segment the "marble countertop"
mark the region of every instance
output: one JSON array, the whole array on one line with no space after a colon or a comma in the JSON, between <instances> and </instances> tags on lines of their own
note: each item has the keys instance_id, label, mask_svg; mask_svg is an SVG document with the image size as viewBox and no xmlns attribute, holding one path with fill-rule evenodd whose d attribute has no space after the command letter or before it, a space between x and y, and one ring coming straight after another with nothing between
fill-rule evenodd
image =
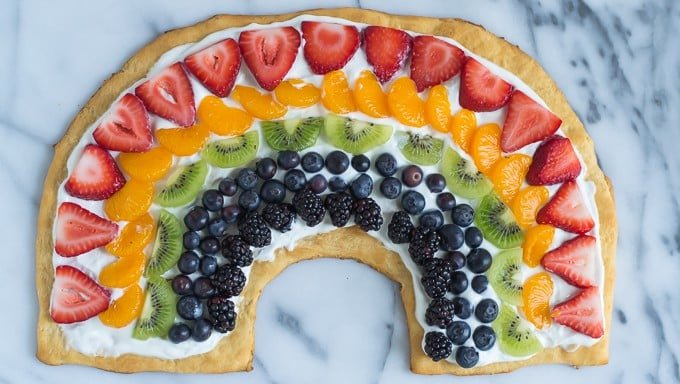
<instances>
[{"instance_id":1,"label":"marble countertop","mask_svg":"<svg viewBox=\"0 0 680 384\"><path fill-rule=\"evenodd\" d=\"M3 247L0 305L0 383L78 382L123 383L221 382L288 383L350 382L357 383L476 383L680 383L680 182L680 72L680 2L673 0L487 0L451 2L442 0L392 2L387 0L189 1L155 1L3 0L0 4L0 243ZM193 23L217 13L280 13L309 8L359 6L395 13L464 18L480 24L521 47L541 63L565 93L594 140L601 165L615 185L620 230L617 263L617 280L609 366L575 369L562 366L540 366L494 377L466 378L417 376L409 372L405 318L395 285L373 270L353 262L322 260L292 266L266 288L258 307L255 370L249 373L186 376L161 374L118 375L80 366L48 367L34 358L36 316L33 243L42 182L52 155L51 144L57 142L71 119L99 85L134 52L163 31Z\"/></svg>"}]
</instances>

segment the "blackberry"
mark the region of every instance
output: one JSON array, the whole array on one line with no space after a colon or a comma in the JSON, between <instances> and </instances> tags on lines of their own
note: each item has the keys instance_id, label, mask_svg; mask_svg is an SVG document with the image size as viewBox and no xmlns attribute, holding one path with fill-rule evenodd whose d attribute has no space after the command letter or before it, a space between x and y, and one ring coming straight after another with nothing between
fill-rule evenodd
<instances>
[{"instance_id":1,"label":"blackberry","mask_svg":"<svg viewBox=\"0 0 680 384\"><path fill-rule=\"evenodd\" d=\"M326 196L324 203L328 211L333 225L337 227L342 227L346 225L351 217L354 201L353 197L349 194L340 192L341 193L332 193Z\"/></svg>"},{"instance_id":2,"label":"blackberry","mask_svg":"<svg viewBox=\"0 0 680 384\"><path fill-rule=\"evenodd\" d=\"M258 248L270 245L271 241L271 232L260 214L253 212L249 212L240 219L238 226L239 232L248 244Z\"/></svg>"},{"instance_id":3,"label":"blackberry","mask_svg":"<svg viewBox=\"0 0 680 384\"><path fill-rule=\"evenodd\" d=\"M229 235L222 241L222 254L230 263L240 267L244 267L253 263L253 254L249 244L245 240L241 235Z\"/></svg>"},{"instance_id":4,"label":"blackberry","mask_svg":"<svg viewBox=\"0 0 680 384\"><path fill-rule=\"evenodd\" d=\"M312 227L320 223L323 219L326 209L320 197L313 192L310 188L305 188L295 193L292 202L297 214L306 222L307 226Z\"/></svg>"},{"instance_id":5,"label":"blackberry","mask_svg":"<svg viewBox=\"0 0 680 384\"><path fill-rule=\"evenodd\" d=\"M355 214L355 223L360 226L361 229L367 232L372 230L377 231L380 229L383 223L380 206L371 198L364 198L356 201L353 206Z\"/></svg>"},{"instance_id":6,"label":"blackberry","mask_svg":"<svg viewBox=\"0 0 680 384\"><path fill-rule=\"evenodd\" d=\"M410 235L414 228L414 226L408 213L403 211L397 211L393 216L391 221L388 226L388 236L393 243L397 244L408 243L410 239Z\"/></svg>"},{"instance_id":7,"label":"blackberry","mask_svg":"<svg viewBox=\"0 0 680 384\"><path fill-rule=\"evenodd\" d=\"M439 248L439 246L441 239L438 233L432 228L421 226L415 228L412 232L408 250L411 257L416 264L423 265L427 259L432 259Z\"/></svg>"},{"instance_id":8,"label":"blackberry","mask_svg":"<svg viewBox=\"0 0 680 384\"><path fill-rule=\"evenodd\" d=\"M272 204L267 204L262 211L262 216L265 222L271 227L283 233L290 231L295 218L295 211L293 205L286 203L274 203Z\"/></svg>"},{"instance_id":9,"label":"blackberry","mask_svg":"<svg viewBox=\"0 0 680 384\"><path fill-rule=\"evenodd\" d=\"M450 356L452 352L452 343L444 333L440 332L433 331L429 332L425 335L425 345L424 349L426 354L434 361L438 361L446 358Z\"/></svg>"},{"instance_id":10,"label":"blackberry","mask_svg":"<svg viewBox=\"0 0 680 384\"><path fill-rule=\"evenodd\" d=\"M226 333L233 330L235 327L236 319L235 304L225 296L216 296L207 301L207 307L213 327L213 329L221 333Z\"/></svg>"},{"instance_id":11,"label":"blackberry","mask_svg":"<svg viewBox=\"0 0 680 384\"><path fill-rule=\"evenodd\" d=\"M423 269L423 274L421 281L425 291L428 296L435 299L444 297L450 284L454 267L450 260L445 259L433 258L425 261Z\"/></svg>"},{"instance_id":12,"label":"blackberry","mask_svg":"<svg viewBox=\"0 0 680 384\"><path fill-rule=\"evenodd\" d=\"M438 298L430 302L425 314L425 318L428 325L432 326L436 326L442 329L446 329L453 323L454 317L454 306L453 302L445 298Z\"/></svg>"},{"instance_id":13,"label":"blackberry","mask_svg":"<svg viewBox=\"0 0 680 384\"><path fill-rule=\"evenodd\" d=\"M220 296L230 297L234 296L238 296L241 292L246 282L246 278L245 276L239 267L227 264L218 268L217 272L210 277L216 290Z\"/></svg>"}]
</instances>

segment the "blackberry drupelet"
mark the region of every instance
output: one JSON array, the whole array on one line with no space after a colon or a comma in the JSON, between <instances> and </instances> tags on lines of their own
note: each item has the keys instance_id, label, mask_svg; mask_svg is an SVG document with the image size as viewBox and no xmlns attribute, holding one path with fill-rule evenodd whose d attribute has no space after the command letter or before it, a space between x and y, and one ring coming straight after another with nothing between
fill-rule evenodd
<instances>
[{"instance_id":1,"label":"blackberry drupelet","mask_svg":"<svg viewBox=\"0 0 680 384\"><path fill-rule=\"evenodd\" d=\"M236 319L235 304L225 296L216 296L207 301L207 307L213 327L213 329L221 333L226 333L235 329Z\"/></svg>"},{"instance_id":2,"label":"blackberry drupelet","mask_svg":"<svg viewBox=\"0 0 680 384\"><path fill-rule=\"evenodd\" d=\"M437 231L432 228L420 226L413 229L408 250L411 257L416 264L423 265L426 260L433 258L435 254L438 250L441 239Z\"/></svg>"},{"instance_id":3,"label":"blackberry drupelet","mask_svg":"<svg viewBox=\"0 0 680 384\"><path fill-rule=\"evenodd\" d=\"M337 227L342 227L346 225L351 217L354 201L353 197L346 193L341 192L337 193L332 193L326 196L324 203L326 208L328 211L333 225Z\"/></svg>"},{"instance_id":4,"label":"blackberry drupelet","mask_svg":"<svg viewBox=\"0 0 680 384\"><path fill-rule=\"evenodd\" d=\"M425 345L424 349L426 354L434 361L438 361L446 358L450 356L452 352L452 343L444 333L440 332L433 331L429 332L425 335Z\"/></svg>"},{"instance_id":5,"label":"blackberry drupelet","mask_svg":"<svg viewBox=\"0 0 680 384\"><path fill-rule=\"evenodd\" d=\"M408 243L410 239L411 232L413 231L414 227L409 214L403 211L397 211L393 216L391 221L388 226L388 236L393 243L397 244Z\"/></svg>"},{"instance_id":6,"label":"blackberry drupelet","mask_svg":"<svg viewBox=\"0 0 680 384\"><path fill-rule=\"evenodd\" d=\"M431 301L427 309L426 308L425 318L428 325L432 326L436 326L442 329L445 329L453 323L454 317L454 304L449 300L445 298L439 298Z\"/></svg>"},{"instance_id":7,"label":"blackberry drupelet","mask_svg":"<svg viewBox=\"0 0 680 384\"><path fill-rule=\"evenodd\" d=\"M222 243L222 255L232 264L240 267L244 267L253 263L253 254L249 244L245 240L241 235L230 235L225 237Z\"/></svg>"},{"instance_id":8,"label":"blackberry drupelet","mask_svg":"<svg viewBox=\"0 0 680 384\"><path fill-rule=\"evenodd\" d=\"M375 200L369 197L370 198L365 198L355 201L353 208L355 213L355 223L360 226L361 229L367 232L372 230L377 231L380 229L383 223L383 219L381 215L381 209Z\"/></svg>"},{"instance_id":9,"label":"blackberry drupelet","mask_svg":"<svg viewBox=\"0 0 680 384\"><path fill-rule=\"evenodd\" d=\"M320 197L309 188L305 188L295 193L292 202L297 214L306 222L307 226L312 227L318 225L323 219L326 209Z\"/></svg>"},{"instance_id":10,"label":"blackberry drupelet","mask_svg":"<svg viewBox=\"0 0 680 384\"><path fill-rule=\"evenodd\" d=\"M290 231L295 218L295 211L293 205L286 203L274 203L270 204L267 204L262 211L262 216L265 222L271 227L283 233Z\"/></svg>"},{"instance_id":11,"label":"blackberry drupelet","mask_svg":"<svg viewBox=\"0 0 680 384\"><path fill-rule=\"evenodd\" d=\"M239 232L248 244L258 248L270 245L271 241L271 232L260 214L253 212L249 212L240 219L238 226Z\"/></svg>"},{"instance_id":12,"label":"blackberry drupelet","mask_svg":"<svg viewBox=\"0 0 680 384\"><path fill-rule=\"evenodd\" d=\"M227 264L218 268L217 272L210 277L216 290L220 296L230 297L234 296L238 296L241 292L246 282L246 277L239 267Z\"/></svg>"},{"instance_id":13,"label":"blackberry drupelet","mask_svg":"<svg viewBox=\"0 0 680 384\"><path fill-rule=\"evenodd\" d=\"M428 260L424 263L423 270L423 275L421 278L421 282L427 295L430 297L435 299L443 297L446 293L450 284L454 267L450 260L445 259L433 258Z\"/></svg>"}]
</instances>

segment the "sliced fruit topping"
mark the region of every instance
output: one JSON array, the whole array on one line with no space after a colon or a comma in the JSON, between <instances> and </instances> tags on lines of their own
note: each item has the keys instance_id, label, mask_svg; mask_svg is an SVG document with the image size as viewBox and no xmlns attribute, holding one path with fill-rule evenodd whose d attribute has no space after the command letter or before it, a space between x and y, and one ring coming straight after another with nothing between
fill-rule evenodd
<instances>
[{"instance_id":1,"label":"sliced fruit topping","mask_svg":"<svg viewBox=\"0 0 680 384\"><path fill-rule=\"evenodd\" d=\"M172 326L174 322L176 311L176 297L172 290L170 283L161 277L151 277L147 282L147 286L142 308L141 313L132 334L133 338L141 340L145 340L151 337L165 337Z\"/></svg>"},{"instance_id":2,"label":"sliced fruit topping","mask_svg":"<svg viewBox=\"0 0 680 384\"><path fill-rule=\"evenodd\" d=\"M551 185L574 179L581 173L581 165L577 156L569 139L558 135L555 135L544 141L536 150L533 156L533 160L526 177L527 183L531 185Z\"/></svg>"},{"instance_id":3,"label":"sliced fruit topping","mask_svg":"<svg viewBox=\"0 0 680 384\"><path fill-rule=\"evenodd\" d=\"M259 135L257 131L253 130L242 135L231 138L214 141L208 144L202 151L202 157L208 161L211 165L222 168L230 168L240 166L247 163L256 156L259 146Z\"/></svg>"},{"instance_id":4,"label":"sliced fruit topping","mask_svg":"<svg viewBox=\"0 0 680 384\"><path fill-rule=\"evenodd\" d=\"M421 127L426 124L425 111L425 104L418 94L415 83L410 78L402 77L395 80L392 84L387 94L388 107L392 115L403 124L415 127Z\"/></svg>"},{"instance_id":5,"label":"sliced fruit topping","mask_svg":"<svg viewBox=\"0 0 680 384\"><path fill-rule=\"evenodd\" d=\"M492 111L499 109L507 103L511 97L513 86L494 74L478 61L472 58L468 58L463 66L461 76L461 83L459 93L459 102L462 107L470 110L479 112Z\"/></svg>"},{"instance_id":6,"label":"sliced fruit topping","mask_svg":"<svg viewBox=\"0 0 680 384\"><path fill-rule=\"evenodd\" d=\"M541 262L541 260L551 246L555 230L554 227L547 225L538 225L528 229L525 234L525 241L523 245L523 262L532 268L537 267Z\"/></svg>"},{"instance_id":7,"label":"sliced fruit topping","mask_svg":"<svg viewBox=\"0 0 680 384\"><path fill-rule=\"evenodd\" d=\"M306 108L318 103L321 97L321 93L320 89L310 83L307 83L299 79L292 79L283 81L276 87L274 91L277 101L285 105L302 108Z\"/></svg>"},{"instance_id":8,"label":"sliced fruit topping","mask_svg":"<svg viewBox=\"0 0 680 384\"><path fill-rule=\"evenodd\" d=\"M294 151L300 151L314 145L324 124L324 119L321 117L309 117L302 119L291 119L265 122L261 122L262 133L265 139L271 148L277 151L291 150Z\"/></svg>"},{"instance_id":9,"label":"sliced fruit topping","mask_svg":"<svg viewBox=\"0 0 680 384\"><path fill-rule=\"evenodd\" d=\"M99 275L99 280L102 285L113 288L124 288L137 283L142 275L142 274L146 260L144 253L138 251L137 253L129 254L109 264L102 269Z\"/></svg>"},{"instance_id":10,"label":"sliced fruit topping","mask_svg":"<svg viewBox=\"0 0 680 384\"><path fill-rule=\"evenodd\" d=\"M239 44L244 61L260 86L269 91L274 90L289 71L295 61L300 43L300 34L295 28L289 26L276 28L245 31L239 35Z\"/></svg>"},{"instance_id":11,"label":"sliced fruit topping","mask_svg":"<svg viewBox=\"0 0 680 384\"><path fill-rule=\"evenodd\" d=\"M451 117L449 129L454 140L458 146L466 152L470 152L471 141L477 127L477 120L474 112L463 108Z\"/></svg>"},{"instance_id":12,"label":"sliced fruit topping","mask_svg":"<svg viewBox=\"0 0 680 384\"><path fill-rule=\"evenodd\" d=\"M54 281L52 291L50 314L55 323L66 324L81 322L95 316L108 308L110 300L110 292L96 283L94 280L79 270L71 266L61 265L56 268Z\"/></svg>"},{"instance_id":13,"label":"sliced fruit topping","mask_svg":"<svg viewBox=\"0 0 680 384\"><path fill-rule=\"evenodd\" d=\"M508 305L503 304L501 308L499 315L492 326L498 338L498 344L502 352L515 357L521 357L533 355L541 351L543 347L538 339L533 333L529 324L525 321Z\"/></svg>"},{"instance_id":14,"label":"sliced fruit topping","mask_svg":"<svg viewBox=\"0 0 680 384\"><path fill-rule=\"evenodd\" d=\"M494 166L488 175L494 186L494 190L505 204L509 205L518 192L524 181L527 171L532 160L530 156L522 154L516 154L500 159Z\"/></svg>"},{"instance_id":15,"label":"sliced fruit topping","mask_svg":"<svg viewBox=\"0 0 680 384\"><path fill-rule=\"evenodd\" d=\"M130 179L122 189L105 201L104 206L104 211L109 218L116 221L132 221L144 214L148 211L153 199L154 191L154 186L152 182L141 181L134 179Z\"/></svg>"},{"instance_id":16,"label":"sliced fruit topping","mask_svg":"<svg viewBox=\"0 0 680 384\"><path fill-rule=\"evenodd\" d=\"M134 284L125 290L122 296L112 302L107 310L99 314L99 319L104 325L115 328L121 328L126 326L138 317L142 309L144 297L142 289L140 288L138 284Z\"/></svg>"},{"instance_id":17,"label":"sliced fruit topping","mask_svg":"<svg viewBox=\"0 0 680 384\"><path fill-rule=\"evenodd\" d=\"M282 117L287 113L287 108L283 105L279 103L268 93L262 94L255 88L246 86L236 85L232 93L232 97L240 103L248 113L262 120L270 120Z\"/></svg>"},{"instance_id":18,"label":"sliced fruit topping","mask_svg":"<svg viewBox=\"0 0 680 384\"><path fill-rule=\"evenodd\" d=\"M442 132L449 132L449 126L451 118L451 106L448 97L448 90L442 85L435 85L430 91L425 103L425 114L427 122L436 130Z\"/></svg>"},{"instance_id":19,"label":"sliced fruit topping","mask_svg":"<svg viewBox=\"0 0 680 384\"><path fill-rule=\"evenodd\" d=\"M195 113L194 94L189 79L180 63L175 63L140 85L135 90L136 96L140 98L148 111L177 124L181 126L189 126L193 124L195 120Z\"/></svg>"},{"instance_id":20,"label":"sliced fruit topping","mask_svg":"<svg viewBox=\"0 0 680 384\"><path fill-rule=\"evenodd\" d=\"M517 222L522 228L526 229L536 225L536 217L538 210L549 200L549 192L546 187L538 186L529 186L517 192L510 205Z\"/></svg>"},{"instance_id":21,"label":"sliced fruit topping","mask_svg":"<svg viewBox=\"0 0 680 384\"><path fill-rule=\"evenodd\" d=\"M84 149L71 174L65 185L65 190L72 196L87 200L100 200L107 199L123 187L126 181L115 162L113 158L108 151L96 145L88 144Z\"/></svg>"},{"instance_id":22,"label":"sliced fruit topping","mask_svg":"<svg viewBox=\"0 0 680 384\"><path fill-rule=\"evenodd\" d=\"M604 333L604 329L601 300L598 287L591 287L583 290L576 296L554 307L551 313L552 317L556 323L566 326L578 332L594 338L600 338Z\"/></svg>"},{"instance_id":23,"label":"sliced fruit topping","mask_svg":"<svg viewBox=\"0 0 680 384\"><path fill-rule=\"evenodd\" d=\"M551 324L550 307L550 300L553 293L553 282L550 276L547 272L540 272L530 277L525 281L522 292L522 304L523 312L527 320L534 324L537 329L540 329Z\"/></svg>"},{"instance_id":24,"label":"sliced fruit topping","mask_svg":"<svg viewBox=\"0 0 680 384\"><path fill-rule=\"evenodd\" d=\"M207 126L209 130L218 135L227 136L239 135L245 132L251 127L253 120L250 114L238 108L229 107L220 99L214 96L207 96L201 100L197 113L200 124Z\"/></svg>"},{"instance_id":25,"label":"sliced fruit topping","mask_svg":"<svg viewBox=\"0 0 680 384\"><path fill-rule=\"evenodd\" d=\"M516 305L521 305L522 299L522 279L521 275L522 257L522 253L520 249L511 249L500 252L494 257L491 266L486 273L489 281L494 290L500 299L507 304Z\"/></svg>"},{"instance_id":26,"label":"sliced fruit topping","mask_svg":"<svg viewBox=\"0 0 680 384\"><path fill-rule=\"evenodd\" d=\"M330 144L347 152L354 154L362 154L371 149L386 143L390 138L392 134L392 127L388 125L376 124L333 115L328 115L325 119L324 130L326 137Z\"/></svg>"},{"instance_id":27,"label":"sliced fruit topping","mask_svg":"<svg viewBox=\"0 0 680 384\"><path fill-rule=\"evenodd\" d=\"M542 266L548 271L552 272L559 276L572 285L583 288L595 286L597 278L597 269L596 265L597 249L596 240L593 236L582 235L565 242L559 247L545 254L541 262Z\"/></svg>"},{"instance_id":28,"label":"sliced fruit topping","mask_svg":"<svg viewBox=\"0 0 680 384\"><path fill-rule=\"evenodd\" d=\"M473 162L462 158L456 151L451 148L446 148L443 155L441 171L446 180L447 186L454 194L467 198L478 198L486 195L492 190L492 185L482 173L478 171Z\"/></svg>"},{"instance_id":29,"label":"sliced fruit topping","mask_svg":"<svg viewBox=\"0 0 680 384\"><path fill-rule=\"evenodd\" d=\"M149 116L141 100L135 95L127 93L115 104L111 108L97 128L93 131L93 139L103 148L115 151L130 152L142 152L147 150L151 147L153 139L151 131Z\"/></svg>"},{"instance_id":30,"label":"sliced fruit topping","mask_svg":"<svg viewBox=\"0 0 680 384\"><path fill-rule=\"evenodd\" d=\"M489 172L501 157L500 141L501 129L497 124L490 123L481 126L477 128L472 138L470 145L470 154L473 158L478 169L485 174Z\"/></svg>"},{"instance_id":31,"label":"sliced fruit topping","mask_svg":"<svg viewBox=\"0 0 680 384\"><path fill-rule=\"evenodd\" d=\"M143 153L123 153L118 157L118 161L122 169L130 176L135 179L145 181L154 181L159 180L164 177L172 166L173 158L172 154L165 148L160 146Z\"/></svg>"},{"instance_id":32,"label":"sliced fruit topping","mask_svg":"<svg viewBox=\"0 0 680 384\"><path fill-rule=\"evenodd\" d=\"M360 37L358 29L354 26L331 23L311 21L303 21L301 24L302 35L305 41L303 50L304 56L310 67L313 73L322 74L341 69L352 57L360 45Z\"/></svg>"},{"instance_id":33,"label":"sliced fruit topping","mask_svg":"<svg viewBox=\"0 0 680 384\"><path fill-rule=\"evenodd\" d=\"M346 75L342 71L338 70L325 74L321 86L322 90L321 99L325 108L335 113L342 114L351 112L357 109L353 95L348 83Z\"/></svg>"},{"instance_id":34,"label":"sliced fruit topping","mask_svg":"<svg viewBox=\"0 0 680 384\"><path fill-rule=\"evenodd\" d=\"M203 160L180 167L173 172L168 178L164 186L161 190L156 198L156 202L163 207L175 207L184 205L192 201L203 186L208 170L207 163Z\"/></svg>"},{"instance_id":35,"label":"sliced fruit topping","mask_svg":"<svg viewBox=\"0 0 680 384\"><path fill-rule=\"evenodd\" d=\"M511 211L493 192L483 198L475 216L475 222L477 226L482 232L485 238L499 248L506 249L521 246L524 240L524 235L521 229L517 223Z\"/></svg>"},{"instance_id":36,"label":"sliced fruit topping","mask_svg":"<svg viewBox=\"0 0 680 384\"><path fill-rule=\"evenodd\" d=\"M121 257L142 252L143 250L155 235L155 223L152 217L147 213L134 220L129 222L125 225L116 239L111 242L106 246L106 250L112 254Z\"/></svg>"},{"instance_id":37,"label":"sliced fruit topping","mask_svg":"<svg viewBox=\"0 0 680 384\"><path fill-rule=\"evenodd\" d=\"M147 276L158 276L163 274L175 265L180 257L182 250L182 223L173 214L165 210L161 210L159 216L157 227L158 227L157 233L152 252L144 273Z\"/></svg>"},{"instance_id":38,"label":"sliced fruit topping","mask_svg":"<svg viewBox=\"0 0 680 384\"><path fill-rule=\"evenodd\" d=\"M546 108L535 101L521 91L517 90L513 92L508 105L508 109L503 126L503 130L501 140L501 146L504 152L512 152L521 148L528 144L540 141L554 134L561 124L561 120Z\"/></svg>"},{"instance_id":39,"label":"sliced fruit topping","mask_svg":"<svg viewBox=\"0 0 680 384\"><path fill-rule=\"evenodd\" d=\"M414 38L413 49L413 54L410 66L410 76L415 82L418 92L420 92L432 86L443 83L459 73L466 57L464 53L460 48L432 36L418 36Z\"/></svg>"},{"instance_id":40,"label":"sliced fruit topping","mask_svg":"<svg viewBox=\"0 0 680 384\"><path fill-rule=\"evenodd\" d=\"M363 31L364 44L368 63L373 66L373 70L380 82L384 83L391 79L398 70L402 68L412 49L413 43L413 38L407 33L401 30L386 27L374 26L368 26Z\"/></svg>"},{"instance_id":41,"label":"sliced fruit topping","mask_svg":"<svg viewBox=\"0 0 680 384\"><path fill-rule=\"evenodd\" d=\"M568 181L563 184L548 203L544 207L540 209L537 215L537 222L540 224L549 224L569 232L580 234L590 231L594 226L594 221L590 212L576 182L574 181Z\"/></svg>"},{"instance_id":42,"label":"sliced fruit topping","mask_svg":"<svg viewBox=\"0 0 680 384\"><path fill-rule=\"evenodd\" d=\"M94 214L76 204L68 202L64 202L59 207L57 215L57 221L55 235L55 250L60 256L69 257L77 256L91 250L107 244L113 240L118 232L118 225Z\"/></svg>"},{"instance_id":43,"label":"sliced fruit topping","mask_svg":"<svg viewBox=\"0 0 680 384\"><path fill-rule=\"evenodd\" d=\"M205 144L209 138L210 132L207 126L198 124L187 128L180 128L160 129L156 130L156 138L160 145L164 147L174 154L180 156L189 156L194 154L200 150Z\"/></svg>"},{"instance_id":44,"label":"sliced fruit topping","mask_svg":"<svg viewBox=\"0 0 680 384\"><path fill-rule=\"evenodd\" d=\"M363 70L360 74L354 85L354 98L359 110L369 116L379 118L389 116L389 110L386 96L379 82L373 73L367 70Z\"/></svg>"},{"instance_id":45,"label":"sliced fruit topping","mask_svg":"<svg viewBox=\"0 0 680 384\"><path fill-rule=\"evenodd\" d=\"M220 97L227 97L229 94L234 84L241 65L241 56L239 47L235 40L228 38L212 45L187 57L184 61L186 67L204 86L214 94Z\"/></svg>"},{"instance_id":46,"label":"sliced fruit topping","mask_svg":"<svg viewBox=\"0 0 680 384\"><path fill-rule=\"evenodd\" d=\"M397 144L403 155L411 162L421 165L433 165L439 162L442 157L443 147L443 140L435 138L430 135L421 135L408 132L397 132Z\"/></svg>"}]
</instances>

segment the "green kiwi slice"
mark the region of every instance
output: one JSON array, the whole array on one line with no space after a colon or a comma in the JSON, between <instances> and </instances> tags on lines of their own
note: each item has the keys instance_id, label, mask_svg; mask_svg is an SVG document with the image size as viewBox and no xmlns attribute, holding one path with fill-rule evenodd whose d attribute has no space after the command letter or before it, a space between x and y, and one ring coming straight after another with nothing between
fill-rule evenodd
<instances>
[{"instance_id":1,"label":"green kiwi slice","mask_svg":"<svg viewBox=\"0 0 680 384\"><path fill-rule=\"evenodd\" d=\"M324 124L324 119L320 117L309 117L301 119L290 119L274 121L264 121L260 123L263 135L269 146L276 151L292 150L293 151L300 151L314 145Z\"/></svg>"},{"instance_id":2,"label":"green kiwi slice","mask_svg":"<svg viewBox=\"0 0 680 384\"><path fill-rule=\"evenodd\" d=\"M156 198L156 202L163 207L175 207L185 205L193 200L202 187L208 172L207 164L202 160L179 168L170 175L165 185Z\"/></svg>"},{"instance_id":3,"label":"green kiwi slice","mask_svg":"<svg viewBox=\"0 0 680 384\"><path fill-rule=\"evenodd\" d=\"M408 132L399 132L397 135L397 144L402 153L407 159L413 163L421 165L433 165L439 162L442 157L443 145L443 140L435 138L430 135L421 135Z\"/></svg>"},{"instance_id":4,"label":"green kiwi slice","mask_svg":"<svg viewBox=\"0 0 680 384\"><path fill-rule=\"evenodd\" d=\"M342 117L334 115L327 115L324 120L324 131L330 144L336 147L352 154L361 154L366 152L371 149L386 143L391 138L393 128L389 125L375 124L369 122Z\"/></svg>"},{"instance_id":5,"label":"green kiwi slice","mask_svg":"<svg viewBox=\"0 0 680 384\"><path fill-rule=\"evenodd\" d=\"M524 233L517 223L512 212L498 197L495 193L488 193L482 200L475 214L475 222L477 226L482 232L485 238L500 249L507 249L521 246L524 241Z\"/></svg>"},{"instance_id":6,"label":"green kiwi slice","mask_svg":"<svg viewBox=\"0 0 680 384\"><path fill-rule=\"evenodd\" d=\"M441 171L445 178L449 189L455 194L463 197L472 199L484 196L492 190L492 185L488 180L476 167L473 162L462 158L454 149L447 147L444 151L441 166Z\"/></svg>"},{"instance_id":7,"label":"green kiwi slice","mask_svg":"<svg viewBox=\"0 0 680 384\"><path fill-rule=\"evenodd\" d=\"M176 297L169 282L161 277L152 277L148 279L147 284L143 308L140 316L133 331L133 338L141 340L145 340L151 337L166 337L174 322L175 317Z\"/></svg>"},{"instance_id":8,"label":"green kiwi slice","mask_svg":"<svg viewBox=\"0 0 680 384\"><path fill-rule=\"evenodd\" d=\"M523 357L532 355L537 353L543 349L542 344L533 333L531 327L528 322L524 321L509 305L503 303L498 316L492 325L498 339L498 345L503 352L511 356L518 357Z\"/></svg>"},{"instance_id":9,"label":"green kiwi slice","mask_svg":"<svg viewBox=\"0 0 680 384\"><path fill-rule=\"evenodd\" d=\"M220 140L214 141L208 144L203 150L201 156L212 165L221 168L231 168L240 166L245 164L252 160L256 155L259 147L259 135L257 131L253 130L242 135Z\"/></svg>"},{"instance_id":10,"label":"green kiwi slice","mask_svg":"<svg viewBox=\"0 0 680 384\"><path fill-rule=\"evenodd\" d=\"M514 305L520 305L522 301L522 284L521 277L522 255L522 250L518 248L514 249L506 250L499 253L493 258L492 265L486 273L491 286L502 301Z\"/></svg>"},{"instance_id":11,"label":"green kiwi slice","mask_svg":"<svg viewBox=\"0 0 680 384\"><path fill-rule=\"evenodd\" d=\"M146 266L145 273L146 276L158 276L164 273L176 264L182 252L182 225L179 219L169 212L165 210L161 210L157 226L157 231L153 249L151 256Z\"/></svg>"}]
</instances>

